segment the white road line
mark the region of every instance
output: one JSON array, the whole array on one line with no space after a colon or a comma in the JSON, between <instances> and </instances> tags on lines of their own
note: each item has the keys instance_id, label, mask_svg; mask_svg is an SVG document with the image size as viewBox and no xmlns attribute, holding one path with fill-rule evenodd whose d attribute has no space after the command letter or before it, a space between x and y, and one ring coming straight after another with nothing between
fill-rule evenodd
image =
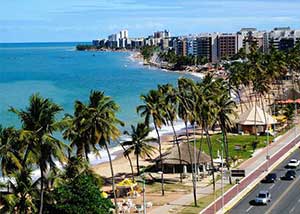
<instances>
[{"instance_id":1,"label":"white road line","mask_svg":"<svg viewBox=\"0 0 300 214\"><path fill-rule=\"evenodd\" d=\"M276 184L272 184L269 189L272 189L275 185Z\"/></svg>"},{"instance_id":2,"label":"white road line","mask_svg":"<svg viewBox=\"0 0 300 214\"><path fill-rule=\"evenodd\" d=\"M300 201L300 199L298 199L298 204Z\"/></svg>"},{"instance_id":3,"label":"white road line","mask_svg":"<svg viewBox=\"0 0 300 214\"><path fill-rule=\"evenodd\" d=\"M249 212L253 207L254 206L250 206L246 211L247 212Z\"/></svg>"},{"instance_id":4,"label":"white road line","mask_svg":"<svg viewBox=\"0 0 300 214\"><path fill-rule=\"evenodd\" d=\"M288 212L291 213L295 210L295 206Z\"/></svg>"}]
</instances>

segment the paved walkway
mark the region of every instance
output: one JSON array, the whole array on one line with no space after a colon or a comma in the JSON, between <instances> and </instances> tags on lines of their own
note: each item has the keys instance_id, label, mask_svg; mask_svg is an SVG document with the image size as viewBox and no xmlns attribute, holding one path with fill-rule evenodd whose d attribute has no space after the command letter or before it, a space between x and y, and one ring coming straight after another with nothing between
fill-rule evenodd
<instances>
[{"instance_id":1,"label":"paved walkway","mask_svg":"<svg viewBox=\"0 0 300 214\"><path fill-rule=\"evenodd\" d=\"M239 166L239 169L244 169L246 172L246 176L249 176L249 179L245 181L245 186L254 179L257 175L253 173L258 166L263 165L259 169L260 171L268 168L270 164L274 163L280 156L279 151L286 152L283 149L287 150L291 148L287 145L294 146L290 143L295 137L300 135L300 126L298 125L279 138L274 143L270 144L268 148L265 148L258 152L256 155ZM193 194L191 193L183 196L173 201L166 205L157 208L152 210L151 214L161 214L174 213L183 206L193 203ZM208 186L199 181L197 189L197 197L198 199L212 193L212 185ZM219 180L216 185L217 190L222 187ZM267 152L271 158L267 164L266 159L266 158ZM225 201L229 201L233 194L231 194ZM233 193L235 191L235 196L238 191L234 190L233 189ZM262 163L266 162L265 164Z\"/></svg>"}]
</instances>

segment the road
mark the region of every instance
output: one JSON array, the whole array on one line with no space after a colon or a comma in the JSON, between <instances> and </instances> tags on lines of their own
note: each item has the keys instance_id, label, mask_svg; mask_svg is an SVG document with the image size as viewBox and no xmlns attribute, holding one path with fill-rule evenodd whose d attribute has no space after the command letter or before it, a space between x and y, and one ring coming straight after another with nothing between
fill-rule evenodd
<instances>
[{"instance_id":1,"label":"road","mask_svg":"<svg viewBox=\"0 0 300 214\"><path fill-rule=\"evenodd\" d=\"M295 213L299 213L300 207L300 167L296 171L297 175L296 179L292 181L282 180L279 178L283 177L286 171L285 167L291 158L295 158L296 159L300 159L300 154L299 150L297 150L280 164L271 172L276 172L278 180L274 183L260 183L249 193L232 209L227 213L234 214L247 213L252 214L273 213L271 214L279 213L281 214L286 213L290 214ZM262 206L254 205L253 201L260 190L268 190L271 194L272 200L267 206Z\"/></svg>"}]
</instances>

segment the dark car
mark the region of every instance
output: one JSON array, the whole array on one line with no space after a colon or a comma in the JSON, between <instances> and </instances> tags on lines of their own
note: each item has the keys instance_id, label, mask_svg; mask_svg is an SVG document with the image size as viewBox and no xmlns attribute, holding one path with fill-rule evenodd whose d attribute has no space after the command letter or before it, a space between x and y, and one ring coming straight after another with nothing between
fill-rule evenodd
<instances>
[{"instance_id":1,"label":"dark car","mask_svg":"<svg viewBox=\"0 0 300 214\"><path fill-rule=\"evenodd\" d=\"M263 181L263 182L268 183L273 183L277 180L277 176L276 173L269 173L265 178Z\"/></svg>"},{"instance_id":2,"label":"dark car","mask_svg":"<svg viewBox=\"0 0 300 214\"><path fill-rule=\"evenodd\" d=\"M286 173L284 178L287 180L292 180L296 178L296 172L293 170L288 170Z\"/></svg>"}]
</instances>

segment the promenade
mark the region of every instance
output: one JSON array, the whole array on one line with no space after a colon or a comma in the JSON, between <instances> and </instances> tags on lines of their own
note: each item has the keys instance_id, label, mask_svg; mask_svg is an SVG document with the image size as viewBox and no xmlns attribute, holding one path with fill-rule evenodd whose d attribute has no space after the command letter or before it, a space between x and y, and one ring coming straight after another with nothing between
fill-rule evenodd
<instances>
[{"instance_id":1,"label":"promenade","mask_svg":"<svg viewBox=\"0 0 300 214\"><path fill-rule=\"evenodd\" d=\"M246 177L242 179L239 183L230 188L224 195L224 198L218 198L215 202L210 204L210 205L200 213L210 214L218 212L222 213L221 206L222 208L222 199L225 205L231 201L231 204L234 200L238 200L240 199L236 196L240 193L247 190L250 186L254 184L258 177L262 177L272 166L273 168L276 162L281 158L285 156L289 151L295 148L300 139L300 126L297 125L286 133L277 139L273 143L257 152L254 157L249 159L240 165L238 169L243 169L246 173ZM193 194L182 195L183 196L165 205L152 210L150 214L175 213L181 209L185 206L187 206L193 203ZM201 182L203 181L197 183L197 198L199 199L213 193L212 185L208 185L207 182ZM221 181L219 180L216 184L216 188L219 189L221 188ZM225 206L224 212L230 208ZM228 183L228 180L224 180L224 184ZM269 159L267 162L267 153L269 155Z\"/></svg>"}]
</instances>

